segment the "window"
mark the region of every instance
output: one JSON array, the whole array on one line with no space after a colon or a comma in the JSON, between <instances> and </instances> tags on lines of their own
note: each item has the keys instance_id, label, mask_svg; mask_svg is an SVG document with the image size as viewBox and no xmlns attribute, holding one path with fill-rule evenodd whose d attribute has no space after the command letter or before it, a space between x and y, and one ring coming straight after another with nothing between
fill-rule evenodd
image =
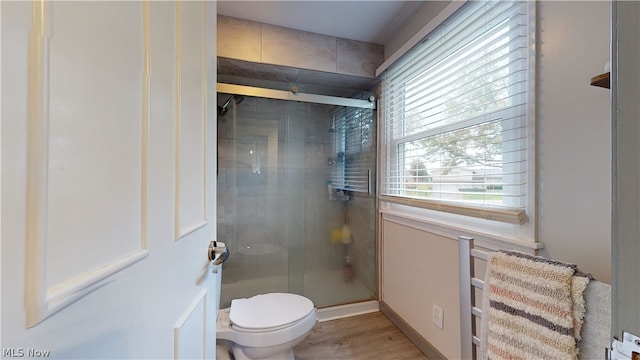
<instances>
[{"instance_id":1,"label":"window","mask_svg":"<svg viewBox=\"0 0 640 360\"><path fill-rule=\"evenodd\" d=\"M469 1L382 75L382 92L385 121L383 151L385 169L382 184L382 200L414 204L422 207L516 223L526 222L532 173L529 152L532 143L530 105L532 101L534 32L532 19L533 3L526 1Z\"/></svg>"},{"instance_id":2,"label":"window","mask_svg":"<svg viewBox=\"0 0 640 360\"><path fill-rule=\"evenodd\" d=\"M333 152L335 157L331 159L332 167L332 187L338 190L343 190L367 193L371 191L371 175L370 171L372 158L374 127L373 109L344 107L334 113L331 130L334 134L333 139Z\"/></svg>"}]
</instances>

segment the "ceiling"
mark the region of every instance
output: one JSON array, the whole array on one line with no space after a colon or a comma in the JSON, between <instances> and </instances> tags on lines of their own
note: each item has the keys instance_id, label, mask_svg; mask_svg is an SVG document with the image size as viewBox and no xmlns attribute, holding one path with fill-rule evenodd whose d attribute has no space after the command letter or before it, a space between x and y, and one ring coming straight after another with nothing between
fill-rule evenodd
<instances>
[{"instance_id":1,"label":"ceiling","mask_svg":"<svg viewBox=\"0 0 640 360\"><path fill-rule=\"evenodd\" d=\"M348 1L254 1L234 0L236 1L217 1L217 14L301 30L338 37L379 44L384 44L390 35L394 33L423 3L422 1L374 1L368 0Z\"/></svg>"}]
</instances>

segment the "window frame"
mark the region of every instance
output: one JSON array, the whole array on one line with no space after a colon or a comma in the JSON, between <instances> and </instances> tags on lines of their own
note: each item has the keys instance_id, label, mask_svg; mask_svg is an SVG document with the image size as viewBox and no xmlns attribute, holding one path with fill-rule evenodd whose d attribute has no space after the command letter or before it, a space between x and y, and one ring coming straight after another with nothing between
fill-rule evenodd
<instances>
[{"instance_id":1,"label":"window frame","mask_svg":"<svg viewBox=\"0 0 640 360\"><path fill-rule=\"evenodd\" d=\"M536 55L535 47L537 43L536 14L536 2L528 4L530 42L534 48L530 54L528 68L527 111L526 151L524 157L526 161L526 183L523 187L526 197L525 204L522 209L500 208L487 208L483 206L475 206L469 203L452 203L440 200L397 196L384 194L379 195L381 212L400 212L441 222L453 222L477 229L481 231L511 236L530 241L535 239L536 196L535 153L535 131ZM381 190L386 189L392 177L389 169L390 159L401 160L398 154L398 145L414 140L423 139L429 134L440 134L442 129L428 129L406 136L389 139L385 133L387 118L384 126L379 126L379 155ZM446 125L450 131L463 128L469 124L480 124L487 113L474 118L468 119L453 125ZM491 113L491 117L498 118L497 113L505 113L504 118L508 119L509 107ZM380 114L384 116L386 112L384 108L386 104L383 100L379 106ZM434 29L438 29L439 25L427 24ZM405 91L401 87L393 91ZM464 7L457 11L464 11ZM456 16L456 12L451 16Z\"/></svg>"}]
</instances>

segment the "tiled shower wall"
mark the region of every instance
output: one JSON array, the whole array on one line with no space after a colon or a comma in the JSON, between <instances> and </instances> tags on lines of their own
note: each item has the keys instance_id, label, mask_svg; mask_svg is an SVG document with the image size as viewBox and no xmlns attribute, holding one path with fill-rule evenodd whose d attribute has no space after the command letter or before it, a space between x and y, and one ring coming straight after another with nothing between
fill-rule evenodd
<instances>
[{"instance_id":1,"label":"tiled shower wall","mask_svg":"<svg viewBox=\"0 0 640 360\"><path fill-rule=\"evenodd\" d=\"M256 63L262 63L354 76L370 78L375 78L375 70L384 60L384 47L380 45L281 27L230 17L218 15L217 22L217 51L219 57L241 60Z\"/></svg>"},{"instance_id":2,"label":"tiled shower wall","mask_svg":"<svg viewBox=\"0 0 640 360\"><path fill-rule=\"evenodd\" d=\"M355 194L348 203L349 221L353 236L350 252L351 261L358 279L366 287L375 292L376 286L376 240L375 236L376 232L376 202L374 192L370 194ZM372 171L372 179L375 179L375 156L369 157L369 164ZM372 150L375 155L375 145Z\"/></svg>"},{"instance_id":3,"label":"tiled shower wall","mask_svg":"<svg viewBox=\"0 0 640 360\"><path fill-rule=\"evenodd\" d=\"M351 255L356 275L371 291L375 291L375 203L373 195L355 195L348 203L350 219L354 240L349 246L331 241L331 231L342 227L344 219L344 201L330 200L327 184L330 174L328 162L332 149L330 128L335 107L314 104L246 97L244 101L236 106L236 124L233 123L233 111L218 119L218 240L226 242L233 254L225 264L223 282L227 283L249 278L279 276L289 276L289 292L303 292L303 274L342 269L345 254ZM232 152L235 140L236 154ZM375 155L375 145L371 151Z\"/></svg>"}]
</instances>

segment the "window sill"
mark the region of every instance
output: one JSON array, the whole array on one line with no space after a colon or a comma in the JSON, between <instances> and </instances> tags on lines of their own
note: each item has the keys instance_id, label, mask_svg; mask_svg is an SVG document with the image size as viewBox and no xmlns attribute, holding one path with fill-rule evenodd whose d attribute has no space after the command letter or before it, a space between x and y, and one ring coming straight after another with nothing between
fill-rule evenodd
<instances>
[{"instance_id":1,"label":"window sill","mask_svg":"<svg viewBox=\"0 0 640 360\"><path fill-rule=\"evenodd\" d=\"M454 214L514 224L520 225L525 223L528 219L526 212L523 210L497 209L492 209L476 207L465 205L465 206L446 203L430 200L409 198L385 195L380 195L379 199L383 201L420 208Z\"/></svg>"},{"instance_id":2,"label":"window sill","mask_svg":"<svg viewBox=\"0 0 640 360\"><path fill-rule=\"evenodd\" d=\"M544 247L543 243L516 238L507 234L499 234L494 232L490 232L456 223L439 220L430 219L423 216L409 213L400 210L380 209L380 214L383 221L389 221L430 233L436 234L449 239L458 241L459 236L466 236L474 238L477 246L493 251L501 249L508 249L515 250L531 254L535 254Z\"/></svg>"},{"instance_id":3,"label":"window sill","mask_svg":"<svg viewBox=\"0 0 640 360\"><path fill-rule=\"evenodd\" d=\"M610 72L606 72L606 73L601 74L591 78L591 85L594 86L602 87L608 89L610 88Z\"/></svg>"}]
</instances>

